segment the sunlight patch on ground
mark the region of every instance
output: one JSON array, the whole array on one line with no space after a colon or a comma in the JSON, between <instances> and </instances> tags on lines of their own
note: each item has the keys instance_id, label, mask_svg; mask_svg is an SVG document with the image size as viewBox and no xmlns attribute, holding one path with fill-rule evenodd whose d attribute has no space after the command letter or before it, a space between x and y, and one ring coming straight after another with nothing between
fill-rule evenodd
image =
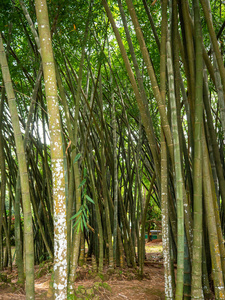
<instances>
[{"instance_id":1,"label":"sunlight patch on ground","mask_svg":"<svg viewBox=\"0 0 225 300\"><path fill-rule=\"evenodd\" d=\"M145 246L146 253L152 253L159 252L163 252L162 243L157 244L153 244L149 243L145 245Z\"/></svg>"}]
</instances>

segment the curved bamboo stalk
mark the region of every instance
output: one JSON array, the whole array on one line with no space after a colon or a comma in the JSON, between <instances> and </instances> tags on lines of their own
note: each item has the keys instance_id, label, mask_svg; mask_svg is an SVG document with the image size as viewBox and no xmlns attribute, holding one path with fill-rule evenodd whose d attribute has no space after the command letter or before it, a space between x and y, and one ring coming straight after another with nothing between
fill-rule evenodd
<instances>
[{"instance_id":1,"label":"curved bamboo stalk","mask_svg":"<svg viewBox=\"0 0 225 300\"><path fill-rule=\"evenodd\" d=\"M143 57L144 61L146 65L148 74L151 81L153 92L158 105L159 112L160 114L162 126L165 133L165 135L170 155L172 161L172 165L174 163L174 159L173 144L172 136L168 120L166 110L166 103L164 102L163 101L156 78L152 63L151 62L142 31L135 11L133 4L131 0L126 0L127 6L134 26L137 37Z\"/></svg>"},{"instance_id":2,"label":"curved bamboo stalk","mask_svg":"<svg viewBox=\"0 0 225 300\"><path fill-rule=\"evenodd\" d=\"M16 144L18 161L20 173L21 183L22 198L23 202L24 218L24 226L25 248L25 257L26 279L26 299L34 299L34 255L33 240L32 219L31 206L29 188L29 183L24 145L21 131L20 130L20 126L18 114L17 112L16 101L11 79L6 58L2 41L2 37L0 33L0 60L4 82L8 99L9 106L14 132Z\"/></svg>"},{"instance_id":3,"label":"curved bamboo stalk","mask_svg":"<svg viewBox=\"0 0 225 300\"><path fill-rule=\"evenodd\" d=\"M102 0L103 4L112 27L117 40L117 42L120 48L121 54L123 58L128 75L135 95L140 112L141 118L150 144L153 145L156 143L152 141L151 131L149 127L150 126L147 113L146 112L146 107L143 101L139 91L137 83L130 65L130 63L118 29L116 26L115 22L106 0Z\"/></svg>"},{"instance_id":4,"label":"curved bamboo stalk","mask_svg":"<svg viewBox=\"0 0 225 300\"><path fill-rule=\"evenodd\" d=\"M148 101L145 90L143 81L143 77L141 75L134 49L134 48L129 31L125 14L122 5L121 0L118 0L118 4L126 35L126 38L128 42L129 48L134 66L136 74L138 86L140 90L141 99L142 99L145 109L145 113L149 124L148 129L146 132L150 145L155 165L156 173L159 178L160 175L160 168L159 155L157 151L157 146L156 137L154 132L153 125L148 106Z\"/></svg>"},{"instance_id":5,"label":"curved bamboo stalk","mask_svg":"<svg viewBox=\"0 0 225 300\"><path fill-rule=\"evenodd\" d=\"M215 292L216 299L225 299L225 293L223 277L221 261L220 252L216 222L215 212L214 208L213 199L213 186L211 180L211 170L208 153L206 142L204 137L202 142L203 152L203 158L204 162L203 167L203 187L205 207L206 213L207 221L209 236L209 241L211 257L213 277Z\"/></svg>"},{"instance_id":6,"label":"curved bamboo stalk","mask_svg":"<svg viewBox=\"0 0 225 300\"><path fill-rule=\"evenodd\" d=\"M222 58L218 43L214 28L213 27L212 18L211 20L210 14L206 0L200 0L202 6L209 32L213 46L217 62L220 74L223 87L224 98L225 100L225 70L223 62L223 58Z\"/></svg>"}]
</instances>

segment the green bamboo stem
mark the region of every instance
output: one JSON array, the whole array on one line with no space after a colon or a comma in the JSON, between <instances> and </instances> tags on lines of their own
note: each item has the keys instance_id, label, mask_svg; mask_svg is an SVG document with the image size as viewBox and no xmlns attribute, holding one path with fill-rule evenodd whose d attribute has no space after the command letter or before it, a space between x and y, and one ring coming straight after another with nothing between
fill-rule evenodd
<instances>
[{"instance_id":1,"label":"green bamboo stem","mask_svg":"<svg viewBox=\"0 0 225 300\"><path fill-rule=\"evenodd\" d=\"M165 299L172 300L174 299L174 294L172 282L171 258L170 254L169 223L168 198L168 177L167 156L167 152L165 138L163 133L161 129L161 198L162 220L162 237L163 249L164 265L165 273L164 271L165 285Z\"/></svg>"},{"instance_id":2,"label":"green bamboo stem","mask_svg":"<svg viewBox=\"0 0 225 300\"><path fill-rule=\"evenodd\" d=\"M174 162L176 186L175 191L176 191L177 211L177 279L176 288L175 299L183 299L183 291L184 277L183 279L184 271L184 222L183 199L183 182L181 166L180 147L177 120L177 112L175 96L174 83L174 79L172 63L171 51L170 34L168 34L167 45L167 68L168 74L169 92L169 96L171 104L171 119L173 136L174 144Z\"/></svg>"},{"instance_id":3,"label":"green bamboo stem","mask_svg":"<svg viewBox=\"0 0 225 300\"><path fill-rule=\"evenodd\" d=\"M47 4L45 0L36 0L35 2L39 33L44 76L45 84L45 89L47 102L49 122L49 126L51 145L51 158L53 182L53 192L54 214L54 291L55 299L61 299L59 300L67 299L67 245L66 240L67 236L66 217L66 208L65 185L64 171L63 152L60 116L57 98L57 88L54 61L49 24Z\"/></svg>"},{"instance_id":4,"label":"green bamboo stem","mask_svg":"<svg viewBox=\"0 0 225 300\"><path fill-rule=\"evenodd\" d=\"M190 76L188 78L190 81L190 87L189 91L190 103L191 112L193 113L194 108L195 88L195 67L194 63L195 59L194 48L194 44L193 40L191 22L190 23L189 6L188 1L185 0L180 2L181 4L183 23L184 21L185 39L186 41L185 48L187 52L188 68Z\"/></svg>"},{"instance_id":5,"label":"green bamboo stem","mask_svg":"<svg viewBox=\"0 0 225 300\"><path fill-rule=\"evenodd\" d=\"M0 159L1 179L1 187L0 206L0 270L3 270L3 215L5 207L6 185L6 177L5 162L5 158L3 144L3 137L2 130L3 132L2 123L1 121L0 126ZM0 115L0 119L3 120L3 113L5 94L5 90L4 88L2 89L1 98Z\"/></svg>"},{"instance_id":6,"label":"green bamboo stem","mask_svg":"<svg viewBox=\"0 0 225 300\"><path fill-rule=\"evenodd\" d=\"M14 92L6 58L2 41L2 37L0 34L0 59L2 70L3 77L5 85L9 106L14 132L16 144L18 161L19 165L20 174L21 182L21 187L23 204L24 216L24 226L25 248L25 252L26 284L26 299L34 299L34 256L33 241L32 220L31 207L29 189L29 182L27 170L26 160L23 141L22 136L20 129L19 119L17 111L16 102Z\"/></svg>"},{"instance_id":7,"label":"green bamboo stem","mask_svg":"<svg viewBox=\"0 0 225 300\"><path fill-rule=\"evenodd\" d=\"M112 269L114 268L113 252L112 237L111 223L109 207L109 202L107 193L106 188L107 190L106 172L105 167L105 158L104 143L102 138L103 147L102 145L101 153L101 157L102 165L101 163L102 179L102 187L103 193L104 205L106 217L107 238L108 242L109 260L109 268Z\"/></svg>"},{"instance_id":8,"label":"green bamboo stem","mask_svg":"<svg viewBox=\"0 0 225 300\"><path fill-rule=\"evenodd\" d=\"M203 208L202 203L202 135L203 113L203 75L202 42L202 38L200 18L199 5L198 0L193 1L194 7L195 35L196 62L195 73L196 82L195 85L195 105L194 103L195 111L194 134L194 155L193 178L194 191L193 216L193 236L192 279L192 285L191 294L193 299L203 299L202 282L202 213Z\"/></svg>"},{"instance_id":9,"label":"green bamboo stem","mask_svg":"<svg viewBox=\"0 0 225 300\"><path fill-rule=\"evenodd\" d=\"M130 256L130 260L131 264L135 269L136 267L136 258L134 250L134 246L132 242L129 225L128 224L127 216L126 212L122 198L121 192L119 189L119 196L120 214L121 220L124 233L124 247L128 246L128 255Z\"/></svg>"},{"instance_id":10,"label":"green bamboo stem","mask_svg":"<svg viewBox=\"0 0 225 300\"><path fill-rule=\"evenodd\" d=\"M151 26L155 39L157 45L159 50L160 50L160 42L157 32L156 27L154 23L153 16L152 18L151 12L149 8L146 0L143 0L144 7L150 23L151 25Z\"/></svg>"},{"instance_id":11,"label":"green bamboo stem","mask_svg":"<svg viewBox=\"0 0 225 300\"><path fill-rule=\"evenodd\" d=\"M148 74L151 81L153 93L157 102L158 108L160 114L162 126L165 133L166 139L168 146L169 151L172 162L173 164L174 160L173 143L172 136L167 116L166 109L166 104L163 100L160 92L153 67L144 38L135 10L134 6L133 5L132 0L126 0L127 6L134 26L137 37L143 57L144 61L146 65Z\"/></svg>"},{"instance_id":12,"label":"green bamboo stem","mask_svg":"<svg viewBox=\"0 0 225 300\"><path fill-rule=\"evenodd\" d=\"M142 121L150 144L154 145L155 143L156 142L152 142L152 138L151 133L149 126L150 126L148 118L146 111L146 107L143 101L136 82L127 54L124 46L119 32L112 15L106 0L103 0L102 2L106 11L107 15L112 27L118 43L125 65L134 93L139 108ZM167 131L170 129L166 127L165 127Z\"/></svg>"},{"instance_id":13,"label":"green bamboo stem","mask_svg":"<svg viewBox=\"0 0 225 300\"><path fill-rule=\"evenodd\" d=\"M114 185L113 189L114 193L114 220L113 227L114 225L113 236L113 250L114 262L116 265L117 249L117 243L118 237L117 235L118 231L117 226L118 228L118 180L117 161L117 134L116 129L117 131L116 120L116 114L115 101L114 94L112 91L112 100L113 104L112 111L112 117L113 137L113 154L114 174Z\"/></svg>"},{"instance_id":14,"label":"green bamboo stem","mask_svg":"<svg viewBox=\"0 0 225 300\"><path fill-rule=\"evenodd\" d=\"M221 78L219 70L218 65L213 47L212 40L211 42L211 49L213 57L213 64L215 76L215 85L217 90L219 107L220 109L221 118L221 122L223 130L223 135L225 140L225 105L223 89ZM212 17L212 13L210 3L210 1L208 0L206 2L208 8L209 14L212 23L213 18Z\"/></svg>"},{"instance_id":15,"label":"green bamboo stem","mask_svg":"<svg viewBox=\"0 0 225 300\"><path fill-rule=\"evenodd\" d=\"M26 10L25 2L24 4L23 0L19 0L21 6L24 14L26 18L31 30L37 46L39 53L41 53L40 44L40 42L39 37L32 20L27 9Z\"/></svg>"},{"instance_id":16,"label":"green bamboo stem","mask_svg":"<svg viewBox=\"0 0 225 300\"><path fill-rule=\"evenodd\" d=\"M201 4L204 14L205 18L208 28L211 40L216 58L220 74L223 87L224 100L225 98L225 70L221 53L215 32L209 10L206 0L200 0Z\"/></svg>"},{"instance_id":17,"label":"green bamboo stem","mask_svg":"<svg viewBox=\"0 0 225 300\"><path fill-rule=\"evenodd\" d=\"M220 252L221 262L223 277L224 283L225 281L225 250L223 236L221 223L220 214L218 203L215 191L215 186L213 189L213 200L215 215L216 225L218 237L219 246ZM210 173L211 177L211 179L212 187L214 182L213 179L212 172Z\"/></svg>"},{"instance_id":18,"label":"green bamboo stem","mask_svg":"<svg viewBox=\"0 0 225 300\"><path fill-rule=\"evenodd\" d=\"M9 266L9 270L13 271L12 270L12 255L11 250L10 235L10 231L8 229L9 225L8 223L10 223L10 218L6 223L7 218L6 211L4 208L3 219L3 227L5 235L6 242L6 246L5 257L7 257L7 261L5 258L4 268L5 267Z\"/></svg>"},{"instance_id":19,"label":"green bamboo stem","mask_svg":"<svg viewBox=\"0 0 225 300\"><path fill-rule=\"evenodd\" d=\"M145 254L144 248L145 242L145 226L147 215L147 213L151 196L154 184L156 178L156 174L154 173L151 180L150 186L148 192L148 194L146 199L144 208L143 213L141 220L141 234L140 251L141 259L139 263L139 274L143 277L144 256Z\"/></svg>"},{"instance_id":20,"label":"green bamboo stem","mask_svg":"<svg viewBox=\"0 0 225 300\"><path fill-rule=\"evenodd\" d=\"M145 108L145 113L147 118L148 126L146 129L146 132L150 146L152 153L155 165L156 173L159 178L160 175L160 169L159 156L157 150L157 146L156 139L153 127L152 118L151 118L148 106L148 100L146 94L142 76L141 75L134 49L134 48L131 37L129 31L125 14L122 5L121 0L118 0L118 4L126 35L126 38L128 43L131 56L133 63L135 69L138 86L139 88L142 101Z\"/></svg>"},{"instance_id":21,"label":"green bamboo stem","mask_svg":"<svg viewBox=\"0 0 225 300\"><path fill-rule=\"evenodd\" d=\"M219 245L217 229L215 213L213 201L213 189L211 179L211 170L208 153L206 142L204 137L202 142L203 152L203 158L204 162L203 167L203 183L204 199L206 214L208 228L209 236L209 241L211 257L212 267L213 279L216 299L225 299L225 293L223 275L221 262L220 251L220 247Z\"/></svg>"},{"instance_id":22,"label":"green bamboo stem","mask_svg":"<svg viewBox=\"0 0 225 300\"><path fill-rule=\"evenodd\" d=\"M217 175L219 183L219 188L222 200L222 204L224 210L225 208L225 182L222 165L221 162L219 149L217 141L216 133L213 124L213 120L212 118L210 105L208 95L208 90L206 90L206 86L204 83L204 97L203 97L205 109L207 117L207 123L209 131L212 149L213 151L213 156L215 163Z\"/></svg>"},{"instance_id":23,"label":"green bamboo stem","mask_svg":"<svg viewBox=\"0 0 225 300\"><path fill-rule=\"evenodd\" d=\"M37 219L37 223L39 227L40 232L44 242L46 248L51 259L53 259L53 254L50 248L49 243L47 239L46 235L44 231L43 226L39 217L38 210L36 202L36 199L35 199L31 188L31 197L33 209L34 210L35 218Z\"/></svg>"},{"instance_id":24,"label":"green bamboo stem","mask_svg":"<svg viewBox=\"0 0 225 300\"><path fill-rule=\"evenodd\" d=\"M93 199L95 203L95 208L97 221L98 231L99 249L99 267L98 269L101 274L103 271L103 232L101 220L100 206L98 200L98 198L96 194L96 189L94 180L93 173L91 166L91 154L88 157L88 163L90 178L92 191L93 195ZM91 152L90 150L90 154Z\"/></svg>"},{"instance_id":25,"label":"green bamboo stem","mask_svg":"<svg viewBox=\"0 0 225 300\"><path fill-rule=\"evenodd\" d=\"M23 285L24 283L25 276L24 271L23 254L22 247L21 226L20 204L21 193L21 189L19 173L17 175L16 185L15 204L14 208L15 212L15 236L16 256L16 262L18 270L18 283Z\"/></svg>"}]
</instances>

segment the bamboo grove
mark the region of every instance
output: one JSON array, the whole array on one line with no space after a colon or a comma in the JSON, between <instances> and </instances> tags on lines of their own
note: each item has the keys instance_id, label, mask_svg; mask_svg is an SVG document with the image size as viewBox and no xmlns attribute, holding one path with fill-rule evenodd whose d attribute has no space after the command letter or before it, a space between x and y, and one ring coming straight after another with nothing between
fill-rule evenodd
<instances>
[{"instance_id":1,"label":"bamboo grove","mask_svg":"<svg viewBox=\"0 0 225 300\"><path fill-rule=\"evenodd\" d=\"M223 1L195 0L122 1L104 0L100 1L16 0L2 0L0 6L0 63L1 67L0 100L0 156L1 186L0 209L0 271L5 267L12 268L11 238L15 236L16 262L18 270L18 282L25 285L27 299L35 299L34 286L34 265L49 258L55 263L48 295L55 299L73 299L73 287L77 266L84 263L85 245L100 274L106 265L111 273L116 266L123 268L125 266L136 268L142 278L145 253L145 228L149 204L152 200L161 209L166 299L225 299L225 256L224 241L225 219L225 85L224 46L225 8ZM11 232L12 214L15 218L15 232Z\"/></svg>"}]
</instances>

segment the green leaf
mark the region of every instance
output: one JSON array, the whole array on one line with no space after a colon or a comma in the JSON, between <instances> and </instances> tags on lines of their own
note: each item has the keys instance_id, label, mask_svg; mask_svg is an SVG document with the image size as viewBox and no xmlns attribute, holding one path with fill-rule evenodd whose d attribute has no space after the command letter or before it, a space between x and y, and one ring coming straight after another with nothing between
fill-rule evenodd
<instances>
[{"instance_id":1,"label":"green leaf","mask_svg":"<svg viewBox=\"0 0 225 300\"><path fill-rule=\"evenodd\" d=\"M81 212L79 210L77 213L70 218L70 220L72 220L78 216Z\"/></svg>"},{"instance_id":2,"label":"green leaf","mask_svg":"<svg viewBox=\"0 0 225 300\"><path fill-rule=\"evenodd\" d=\"M83 179L78 188L82 187L86 182L86 179Z\"/></svg>"},{"instance_id":3,"label":"green leaf","mask_svg":"<svg viewBox=\"0 0 225 300\"><path fill-rule=\"evenodd\" d=\"M83 223L86 229L87 230L88 230L87 223L87 221L84 221Z\"/></svg>"},{"instance_id":4,"label":"green leaf","mask_svg":"<svg viewBox=\"0 0 225 300\"><path fill-rule=\"evenodd\" d=\"M74 164L78 161L81 156L81 155L82 154L78 153L75 158L73 164Z\"/></svg>"},{"instance_id":5,"label":"green leaf","mask_svg":"<svg viewBox=\"0 0 225 300\"><path fill-rule=\"evenodd\" d=\"M76 232L78 233L80 229L81 225L81 224L80 222L76 228Z\"/></svg>"},{"instance_id":6,"label":"green leaf","mask_svg":"<svg viewBox=\"0 0 225 300\"><path fill-rule=\"evenodd\" d=\"M84 168L84 176L83 174L84 178L86 178L87 172L87 170L88 169Z\"/></svg>"},{"instance_id":7,"label":"green leaf","mask_svg":"<svg viewBox=\"0 0 225 300\"><path fill-rule=\"evenodd\" d=\"M71 220L75 218L80 214L81 214L83 209L83 205L82 205L77 213L70 218L70 220Z\"/></svg>"},{"instance_id":8,"label":"green leaf","mask_svg":"<svg viewBox=\"0 0 225 300\"><path fill-rule=\"evenodd\" d=\"M77 227L80 223L82 220L82 215L80 215L79 218L78 218L73 226L73 227Z\"/></svg>"},{"instance_id":9,"label":"green leaf","mask_svg":"<svg viewBox=\"0 0 225 300\"><path fill-rule=\"evenodd\" d=\"M83 222L81 221L80 225L82 232L83 230Z\"/></svg>"},{"instance_id":10,"label":"green leaf","mask_svg":"<svg viewBox=\"0 0 225 300\"><path fill-rule=\"evenodd\" d=\"M87 188L86 190L86 186L83 190L82 197L84 198L86 194Z\"/></svg>"},{"instance_id":11,"label":"green leaf","mask_svg":"<svg viewBox=\"0 0 225 300\"><path fill-rule=\"evenodd\" d=\"M83 222L87 222L87 220L85 214L83 214L82 217Z\"/></svg>"},{"instance_id":12,"label":"green leaf","mask_svg":"<svg viewBox=\"0 0 225 300\"><path fill-rule=\"evenodd\" d=\"M82 217L84 217L85 216L87 220L87 214L85 210L84 209Z\"/></svg>"},{"instance_id":13,"label":"green leaf","mask_svg":"<svg viewBox=\"0 0 225 300\"><path fill-rule=\"evenodd\" d=\"M94 204L95 204L92 198L91 198L87 195L85 196L88 201Z\"/></svg>"},{"instance_id":14,"label":"green leaf","mask_svg":"<svg viewBox=\"0 0 225 300\"><path fill-rule=\"evenodd\" d=\"M86 203L84 206L85 207L87 212L90 214L89 208L88 207Z\"/></svg>"}]
</instances>

